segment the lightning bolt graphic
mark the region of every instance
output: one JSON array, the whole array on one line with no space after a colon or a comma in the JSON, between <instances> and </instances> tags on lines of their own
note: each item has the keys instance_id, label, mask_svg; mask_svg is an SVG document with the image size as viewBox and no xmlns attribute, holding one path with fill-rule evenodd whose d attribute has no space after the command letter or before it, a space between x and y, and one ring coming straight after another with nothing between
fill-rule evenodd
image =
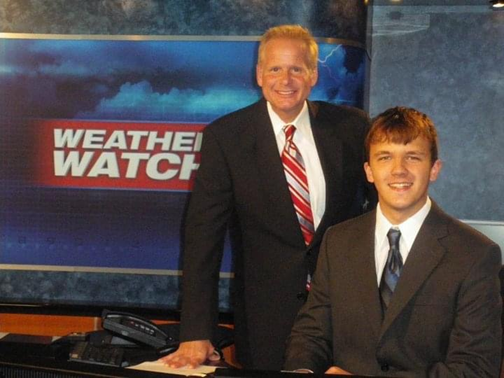
<instances>
[{"instance_id":1,"label":"lightning bolt graphic","mask_svg":"<svg viewBox=\"0 0 504 378\"><path fill-rule=\"evenodd\" d=\"M318 61L322 67L324 67L327 71L329 75L330 78L335 82L337 82L337 78L332 75L332 72L330 68L327 63L328 59L336 53L342 46L343 45L338 45L338 46L332 49L324 58L325 59L318 59Z\"/></svg>"}]
</instances>

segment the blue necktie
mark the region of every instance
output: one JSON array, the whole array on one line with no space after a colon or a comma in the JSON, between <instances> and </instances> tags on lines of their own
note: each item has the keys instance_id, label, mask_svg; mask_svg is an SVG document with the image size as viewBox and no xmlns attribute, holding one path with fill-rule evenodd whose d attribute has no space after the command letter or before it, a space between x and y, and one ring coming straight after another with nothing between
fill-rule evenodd
<instances>
[{"instance_id":1,"label":"blue necktie","mask_svg":"<svg viewBox=\"0 0 504 378\"><path fill-rule=\"evenodd\" d=\"M383 272L379 290L382 302L383 311L385 312L389 304L400 276L403 265L402 257L399 248L399 241L401 234L400 230L391 228L387 234L390 247L386 264Z\"/></svg>"}]
</instances>

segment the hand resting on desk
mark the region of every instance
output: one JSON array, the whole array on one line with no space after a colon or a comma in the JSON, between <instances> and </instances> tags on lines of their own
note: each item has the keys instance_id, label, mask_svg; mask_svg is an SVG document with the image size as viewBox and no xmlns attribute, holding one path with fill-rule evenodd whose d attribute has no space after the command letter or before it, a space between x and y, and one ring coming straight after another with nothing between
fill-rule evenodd
<instances>
[{"instance_id":1,"label":"hand resting on desk","mask_svg":"<svg viewBox=\"0 0 504 378\"><path fill-rule=\"evenodd\" d=\"M324 373L327 374L331 374L348 375L353 375L347 371L344 370L336 366L332 366Z\"/></svg>"},{"instance_id":2,"label":"hand resting on desk","mask_svg":"<svg viewBox=\"0 0 504 378\"><path fill-rule=\"evenodd\" d=\"M325 373L325 374L340 375L354 375L344 370L336 366L331 366ZM301 368L293 371L291 372L300 373L313 374L313 371L308 369Z\"/></svg>"},{"instance_id":3,"label":"hand resting on desk","mask_svg":"<svg viewBox=\"0 0 504 378\"><path fill-rule=\"evenodd\" d=\"M160 359L163 363L172 368L180 368L185 367L194 369L204 363L207 359L211 361L216 361L220 359L219 353L215 353L215 349L209 340L197 340L195 341L181 342L179 348L173 353Z\"/></svg>"}]
</instances>

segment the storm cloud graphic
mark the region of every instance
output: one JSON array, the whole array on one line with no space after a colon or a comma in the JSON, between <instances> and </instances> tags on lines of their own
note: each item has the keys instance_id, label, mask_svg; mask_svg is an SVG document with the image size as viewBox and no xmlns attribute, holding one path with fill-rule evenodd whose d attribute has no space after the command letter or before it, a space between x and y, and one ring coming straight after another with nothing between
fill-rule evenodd
<instances>
[{"instance_id":1,"label":"storm cloud graphic","mask_svg":"<svg viewBox=\"0 0 504 378\"><path fill-rule=\"evenodd\" d=\"M5 95L0 97L0 111L5 115L23 117L104 120L180 122L210 122L218 117L251 104L261 98L261 92L255 81L255 66L258 42L196 41L170 41L45 40L1 39L0 44L0 88ZM309 99L356 106L362 106L365 66L364 51L354 47L330 44L320 44L319 81Z\"/></svg>"}]
</instances>

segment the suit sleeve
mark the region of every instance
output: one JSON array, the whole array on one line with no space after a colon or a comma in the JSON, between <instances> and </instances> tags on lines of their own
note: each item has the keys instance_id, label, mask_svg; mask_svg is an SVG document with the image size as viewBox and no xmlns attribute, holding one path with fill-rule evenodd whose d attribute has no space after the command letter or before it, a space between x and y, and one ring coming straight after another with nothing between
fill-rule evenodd
<instances>
[{"instance_id":1,"label":"suit sleeve","mask_svg":"<svg viewBox=\"0 0 504 378\"><path fill-rule=\"evenodd\" d=\"M363 132L361 146L362 155L363 157L361 167L361 176L362 184L359 189L357 196L360 196L357 203L361 204L360 205L360 211L357 215L363 214L376 208L378 201L378 194L374 185L367 180L363 166L368 159L366 154L365 141L368 133L371 126L371 121L366 113L363 123Z\"/></svg>"},{"instance_id":2,"label":"suit sleeve","mask_svg":"<svg viewBox=\"0 0 504 378\"><path fill-rule=\"evenodd\" d=\"M356 151L355 153L359 158L357 163L359 175L357 179L359 184L355 193L348 219L352 218L372 210L376 207L378 200L377 193L374 185L368 182L366 178L363 166L367 159L365 147L365 143L366 137L371 125L371 121L367 113L359 109L351 107L343 106L342 108L347 110L347 115L346 120L353 131L353 137L349 140L352 147Z\"/></svg>"},{"instance_id":3,"label":"suit sleeve","mask_svg":"<svg viewBox=\"0 0 504 378\"><path fill-rule=\"evenodd\" d=\"M400 375L406 377L457 377L472 378L498 377L501 363L502 333L501 316L502 306L500 281L498 277L501 266L501 253L498 245L492 245L478 262L477 260L463 283L458 296L455 321L450 336L446 360L434 364L426 371L419 371Z\"/></svg>"},{"instance_id":4,"label":"suit sleeve","mask_svg":"<svg viewBox=\"0 0 504 378\"><path fill-rule=\"evenodd\" d=\"M222 147L209 126L204 130L201 154L201 163L196 176L194 187L190 200L184 230L181 331L180 337L181 341L212 339L212 332L217 323L218 315L218 288L219 274L228 220L232 212L232 186L228 167Z\"/></svg>"},{"instance_id":5,"label":"suit sleeve","mask_svg":"<svg viewBox=\"0 0 504 378\"><path fill-rule=\"evenodd\" d=\"M329 273L330 269L327 253L327 245L328 233L326 233L322 242L316 272L312 282L312 286L307 301L298 314L292 330L287 342L287 346L284 370L309 369L316 373L324 373L332 364L332 338L331 315L331 304L329 294L329 281L330 277Z\"/></svg>"}]
</instances>

